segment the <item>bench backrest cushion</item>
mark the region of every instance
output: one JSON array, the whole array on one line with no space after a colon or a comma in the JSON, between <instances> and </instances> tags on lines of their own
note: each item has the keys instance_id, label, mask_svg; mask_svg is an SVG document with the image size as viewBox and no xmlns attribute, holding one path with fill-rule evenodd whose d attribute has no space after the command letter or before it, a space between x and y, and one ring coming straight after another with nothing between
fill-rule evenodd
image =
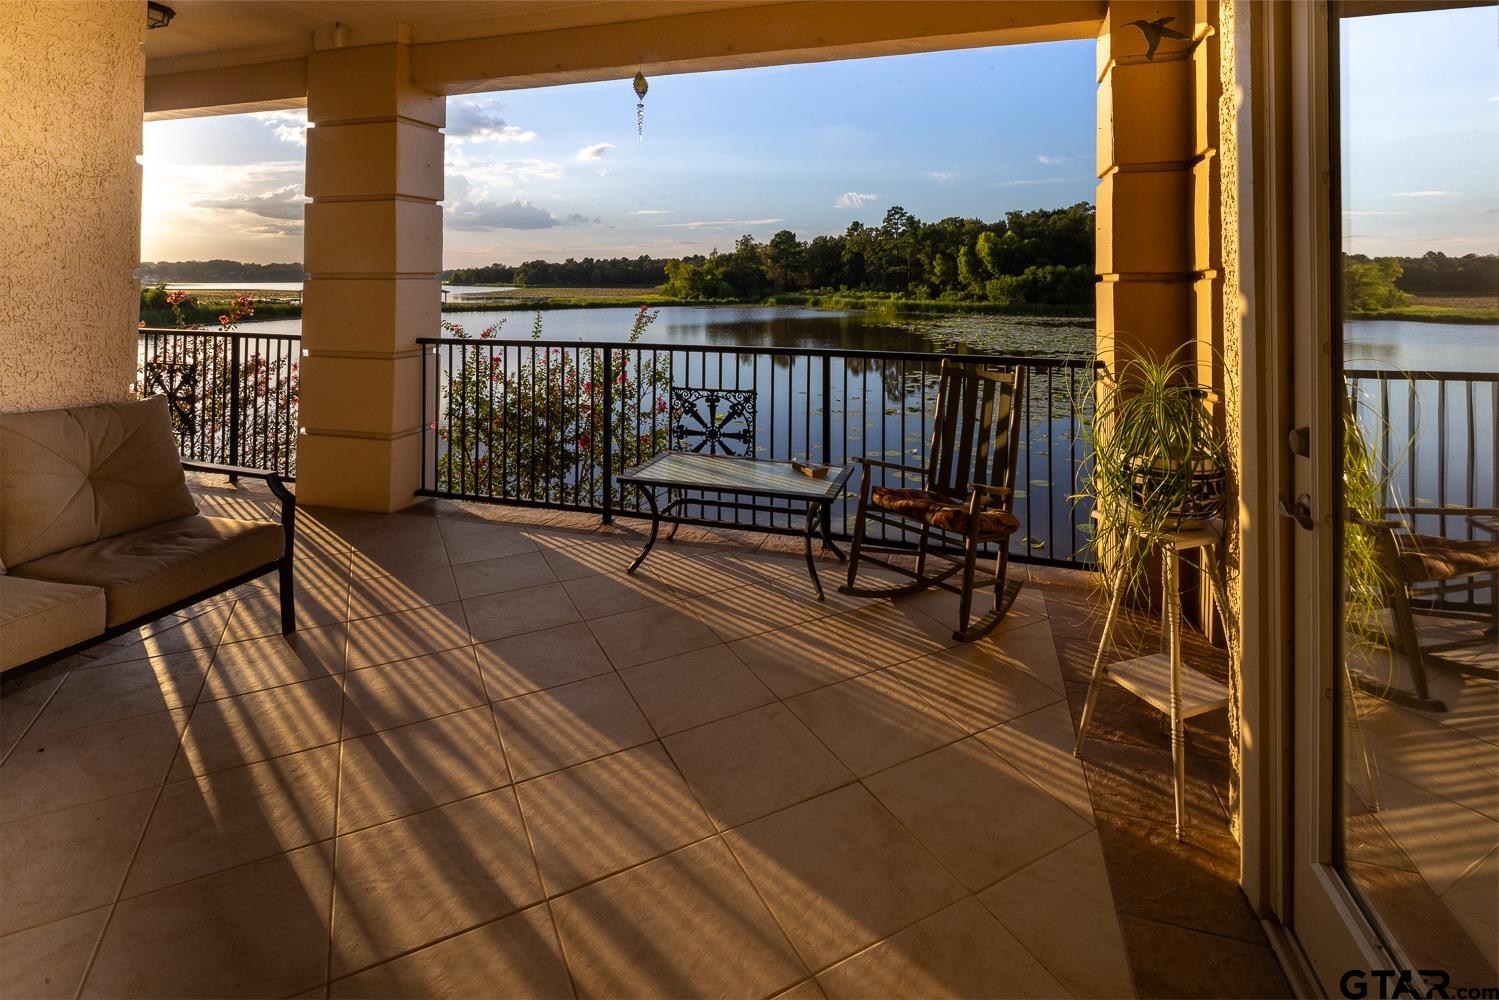
<instances>
[{"instance_id":1,"label":"bench backrest cushion","mask_svg":"<svg viewBox=\"0 0 1499 1000\"><path fill-rule=\"evenodd\" d=\"M165 397L157 396L145 400L23 413L0 414L0 562L10 567L81 545L198 512L187 487Z\"/></svg>"}]
</instances>

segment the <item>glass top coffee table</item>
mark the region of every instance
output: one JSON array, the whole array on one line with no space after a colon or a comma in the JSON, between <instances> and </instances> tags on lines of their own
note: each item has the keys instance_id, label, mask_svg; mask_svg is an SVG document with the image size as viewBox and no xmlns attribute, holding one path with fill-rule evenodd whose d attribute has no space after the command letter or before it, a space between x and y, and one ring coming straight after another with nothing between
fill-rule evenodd
<instances>
[{"instance_id":1,"label":"glass top coffee table","mask_svg":"<svg viewBox=\"0 0 1499 1000\"><path fill-rule=\"evenodd\" d=\"M640 487L651 509L651 529L647 544L626 572L633 573L654 547L662 520L676 510L693 504L764 512L805 514L804 547L808 570L819 600L825 599L811 548L820 523L823 545L843 560L845 556L832 541L828 524L819 517L828 503L839 497L854 468L850 465L821 466L805 462L806 467L826 470L821 477L808 476L791 462L683 452L664 452L618 475L617 482ZM755 501L705 499L700 497L671 497L672 491L689 490L755 497ZM799 507L773 506L758 500L782 500ZM661 506L655 493L663 489L668 491L668 502Z\"/></svg>"}]
</instances>

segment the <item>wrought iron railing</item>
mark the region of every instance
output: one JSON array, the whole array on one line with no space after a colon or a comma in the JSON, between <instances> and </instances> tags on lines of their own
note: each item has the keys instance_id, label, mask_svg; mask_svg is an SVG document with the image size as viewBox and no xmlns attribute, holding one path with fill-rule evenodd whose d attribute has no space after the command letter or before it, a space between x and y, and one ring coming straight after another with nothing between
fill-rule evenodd
<instances>
[{"instance_id":1,"label":"wrought iron railing","mask_svg":"<svg viewBox=\"0 0 1499 1000\"><path fill-rule=\"evenodd\" d=\"M211 330L140 328L138 340L136 393L143 396L161 394L167 397L183 458L278 472L288 479L295 477L299 403L300 337L293 335Z\"/></svg>"},{"instance_id":2,"label":"wrought iron railing","mask_svg":"<svg viewBox=\"0 0 1499 1000\"><path fill-rule=\"evenodd\" d=\"M1094 367L1090 362L1046 358L794 348L664 345L422 337L423 495L589 511L605 516L647 514L643 497L616 484L615 475L668 447L671 388L685 386L754 392L753 454L760 458L839 462L865 457L920 466L925 462L942 358L1000 365L1023 363L1031 370L1015 479L1015 511L1023 526L1011 542L1012 555L1032 561L1073 564L1084 562L1089 508L1071 499L1084 457L1079 407L1090 406ZM791 513L749 513L712 502L733 497L699 494L701 521L757 530L800 531ZM844 497L828 513L833 535L846 538L852 526L859 483L856 475ZM915 544L914 532L885 540Z\"/></svg>"},{"instance_id":3,"label":"wrought iron railing","mask_svg":"<svg viewBox=\"0 0 1499 1000\"><path fill-rule=\"evenodd\" d=\"M1494 538L1474 522L1499 506L1495 474L1499 466L1499 374L1486 372L1420 371L1362 368L1344 370L1353 404L1380 477L1384 512L1401 520L1414 532L1442 537L1481 540ZM1456 588L1440 584L1430 587L1420 603L1449 609L1479 611L1492 607L1495 596L1489 587Z\"/></svg>"}]
</instances>

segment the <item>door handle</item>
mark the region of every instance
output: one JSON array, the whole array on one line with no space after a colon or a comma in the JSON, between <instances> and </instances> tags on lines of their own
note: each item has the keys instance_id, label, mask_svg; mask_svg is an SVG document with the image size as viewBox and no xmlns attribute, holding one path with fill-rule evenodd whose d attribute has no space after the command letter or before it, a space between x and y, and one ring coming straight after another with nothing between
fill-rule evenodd
<instances>
[{"instance_id":1,"label":"door handle","mask_svg":"<svg viewBox=\"0 0 1499 1000\"><path fill-rule=\"evenodd\" d=\"M1289 501L1283 496L1278 498L1280 513L1284 516L1293 520L1302 529L1310 531L1315 527L1315 521L1312 515L1309 494L1303 493L1297 497L1294 502Z\"/></svg>"}]
</instances>

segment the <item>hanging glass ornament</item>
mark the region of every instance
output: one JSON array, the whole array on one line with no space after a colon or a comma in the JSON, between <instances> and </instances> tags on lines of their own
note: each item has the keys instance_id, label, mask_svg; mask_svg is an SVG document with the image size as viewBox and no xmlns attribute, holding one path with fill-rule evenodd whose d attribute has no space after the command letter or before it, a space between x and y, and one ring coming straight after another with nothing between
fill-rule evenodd
<instances>
[{"instance_id":1,"label":"hanging glass ornament","mask_svg":"<svg viewBox=\"0 0 1499 1000\"><path fill-rule=\"evenodd\" d=\"M648 90L648 83L643 73L637 72L633 81L633 89L638 99L637 108L637 119L638 139L643 142L644 100Z\"/></svg>"}]
</instances>

